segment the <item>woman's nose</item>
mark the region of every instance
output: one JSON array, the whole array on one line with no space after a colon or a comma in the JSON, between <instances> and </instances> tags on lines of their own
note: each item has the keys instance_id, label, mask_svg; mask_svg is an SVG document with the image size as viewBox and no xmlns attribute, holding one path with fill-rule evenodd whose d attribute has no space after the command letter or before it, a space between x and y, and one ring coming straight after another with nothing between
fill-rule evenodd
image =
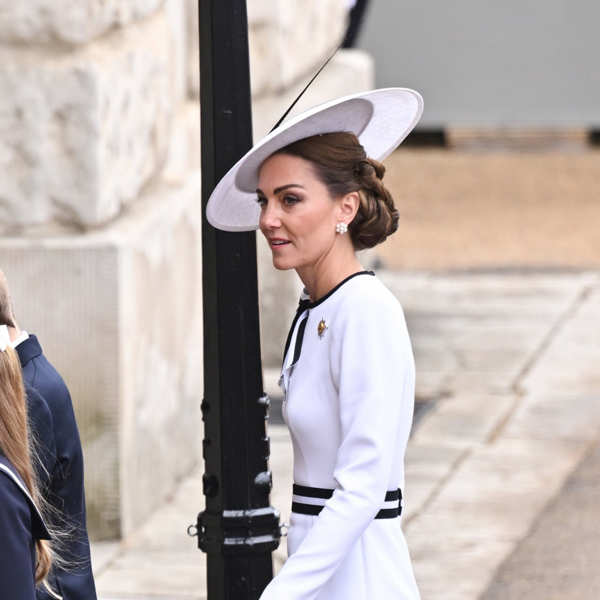
<instances>
[{"instance_id":1,"label":"woman's nose","mask_svg":"<svg viewBox=\"0 0 600 600\"><path fill-rule=\"evenodd\" d=\"M264 204L261 210L260 220L259 224L261 229L273 229L279 227L281 223L277 208L273 202L268 202Z\"/></svg>"}]
</instances>

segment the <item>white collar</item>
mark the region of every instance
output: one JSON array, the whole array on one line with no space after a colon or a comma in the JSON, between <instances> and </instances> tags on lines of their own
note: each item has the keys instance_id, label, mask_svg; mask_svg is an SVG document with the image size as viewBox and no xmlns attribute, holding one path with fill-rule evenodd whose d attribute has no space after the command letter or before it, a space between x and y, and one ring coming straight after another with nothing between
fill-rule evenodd
<instances>
[{"instance_id":1,"label":"white collar","mask_svg":"<svg viewBox=\"0 0 600 600\"><path fill-rule=\"evenodd\" d=\"M6 325L0 325L0 351L5 351L7 347L11 345L8 329Z\"/></svg>"},{"instance_id":2,"label":"white collar","mask_svg":"<svg viewBox=\"0 0 600 600\"><path fill-rule=\"evenodd\" d=\"M17 338L12 341L10 345L14 348L15 348L20 344L29 338L29 334L26 331L22 330Z\"/></svg>"}]
</instances>

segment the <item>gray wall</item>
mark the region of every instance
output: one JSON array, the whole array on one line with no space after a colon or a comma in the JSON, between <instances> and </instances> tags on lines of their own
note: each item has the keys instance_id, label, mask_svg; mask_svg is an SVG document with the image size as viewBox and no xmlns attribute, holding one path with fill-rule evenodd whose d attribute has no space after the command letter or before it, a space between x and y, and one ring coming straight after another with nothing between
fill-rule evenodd
<instances>
[{"instance_id":1,"label":"gray wall","mask_svg":"<svg viewBox=\"0 0 600 600\"><path fill-rule=\"evenodd\" d=\"M358 46L368 50L375 58L377 87L398 86L414 87L424 95L425 111L421 125L432 127L448 125L486 127L600 127L600 72L598 64L600 53L600 3L594 0L413 0L371 0Z\"/></svg>"}]
</instances>

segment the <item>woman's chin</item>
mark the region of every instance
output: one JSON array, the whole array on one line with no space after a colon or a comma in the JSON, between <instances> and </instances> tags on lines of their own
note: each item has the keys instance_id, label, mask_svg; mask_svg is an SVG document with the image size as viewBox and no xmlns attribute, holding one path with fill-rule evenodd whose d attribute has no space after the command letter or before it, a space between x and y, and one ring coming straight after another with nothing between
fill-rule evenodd
<instances>
[{"instance_id":1,"label":"woman's chin","mask_svg":"<svg viewBox=\"0 0 600 600\"><path fill-rule=\"evenodd\" d=\"M278 257L274 255L272 258L273 265L275 269L280 270L288 270L294 268L294 266L290 260L286 260L282 257Z\"/></svg>"}]
</instances>

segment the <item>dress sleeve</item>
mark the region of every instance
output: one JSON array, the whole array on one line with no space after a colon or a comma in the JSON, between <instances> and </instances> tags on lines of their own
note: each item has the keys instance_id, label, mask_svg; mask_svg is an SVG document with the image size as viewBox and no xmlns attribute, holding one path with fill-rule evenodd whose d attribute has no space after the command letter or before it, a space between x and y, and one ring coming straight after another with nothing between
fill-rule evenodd
<instances>
[{"instance_id":1,"label":"dress sleeve","mask_svg":"<svg viewBox=\"0 0 600 600\"><path fill-rule=\"evenodd\" d=\"M278 575L267 587L260 600L314 600L381 507L392 476L392 469L410 428L414 402L414 361L401 307L390 302L369 302L350 310L343 311L332 331L331 366L334 381L338 389L341 431L342 437L336 460L334 475L337 487L296 552L288 559Z\"/></svg>"},{"instance_id":2,"label":"dress sleeve","mask_svg":"<svg viewBox=\"0 0 600 600\"><path fill-rule=\"evenodd\" d=\"M0 530L2 534L2 540L0 544L0 588L3 598L17 598L24 600L35 600L35 590L32 555L31 514L28 502L24 495L8 477L0 473Z\"/></svg>"}]
</instances>

